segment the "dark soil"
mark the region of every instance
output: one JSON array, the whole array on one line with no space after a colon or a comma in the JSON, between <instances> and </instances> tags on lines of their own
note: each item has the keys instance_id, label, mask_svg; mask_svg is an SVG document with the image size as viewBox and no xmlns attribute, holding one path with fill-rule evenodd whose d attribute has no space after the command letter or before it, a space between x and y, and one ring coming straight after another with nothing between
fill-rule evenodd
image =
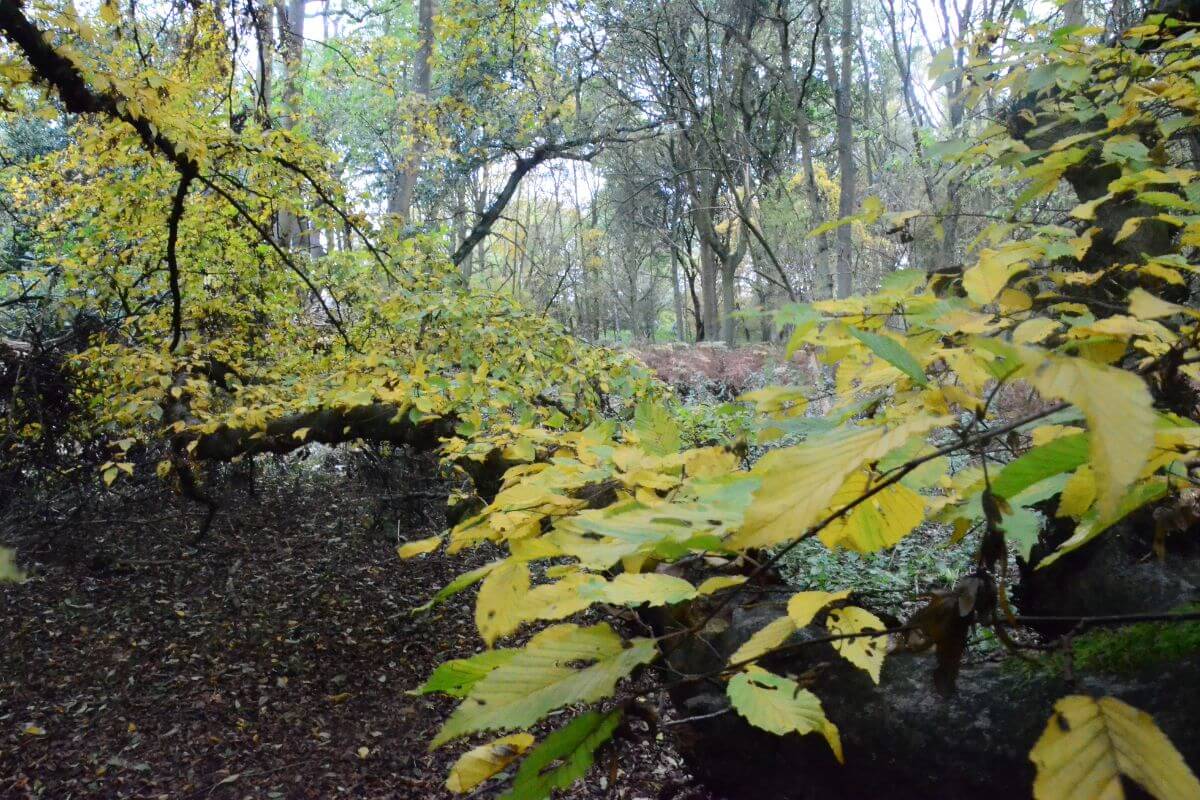
<instances>
[{"instance_id":1,"label":"dark soil","mask_svg":"<svg viewBox=\"0 0 1200 800\"><path fill-rule=\"evenodd\" d=\"M408 695L439 662L479 650L469 592L426 616L409 613L458 573L480 562L432 556L400 563L394 553L398 529L406 540L428 536L440 529L439 487L420 471L387 484L363 478L353 466L327 463L312 469L290 465L258 480L258 494L225 488L221 515L205 543L190 545L201 512L155 487L130 488L83 502L30 503L0 521L0 544L15 546L31 579L22 585L0 585L0 798L146 797L179 798L451 797L443 785L450 766L464 748L449 746L431 754L426 747L453 704L445 699ZM667 740L651 734L643 744L624 742L566 797L687 800L711 797L696 786ZM499 790L487 783L471 797L494 797Z\"/></svg>"}]
</instances>

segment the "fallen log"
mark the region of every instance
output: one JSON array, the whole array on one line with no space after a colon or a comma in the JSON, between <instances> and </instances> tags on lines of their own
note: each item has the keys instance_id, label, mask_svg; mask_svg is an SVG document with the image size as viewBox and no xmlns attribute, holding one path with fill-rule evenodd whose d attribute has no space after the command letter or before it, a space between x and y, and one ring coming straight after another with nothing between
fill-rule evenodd
<instances>
[{"instance_id":1,"label":"fallen log","mask_svg":"<svg viewBox=\"0 0 1200 800\"><path fill-rule=\"evenodd\" d=\"M885 659L880 685L837 655L828 642L818 642L763 661L763 665L778 674L793 675L820 697L828 717L839 727L846 763L839 765L821 736L776 736L751 726L729 706L722 680L679 682L669 694L683 721L673 726L679 750L696 776L728 799L832 800L886 796L888 800L977 798L1003 800L1031 796L1035 770L1027 755L1049 721L1055 701L1071 693L1116 697L1151 714L1194 770L1200 771L1200 739L1194 735L1200 714L1200 635L1195 638L1197 649L1167 661L1150 661L1127 672L1114 673L1077 667L1069 676L1051 659L1032 665L1013 657L963 665L954 695L945 698L934 689L932 655L898 652ZM690 676L720 670L730 654L764 624L786 613L786 603L774 600L738 606L705 636L686 641L665 656L670 667ZM792 643L823 636L826 630L814 626L797 632Z\"/></svg>"}]
</instances>

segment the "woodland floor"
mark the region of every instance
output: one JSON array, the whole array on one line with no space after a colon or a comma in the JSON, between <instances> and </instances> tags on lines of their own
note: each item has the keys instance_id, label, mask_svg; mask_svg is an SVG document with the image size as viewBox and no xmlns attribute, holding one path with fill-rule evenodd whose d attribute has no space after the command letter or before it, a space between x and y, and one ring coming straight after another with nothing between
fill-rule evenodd
<instances>
[{"instance_id":1,"label":"woodland floor","mask_svg":"<svg viewBox=\"0 0 1200 800\"><path fill-rule=\"evenodd\" d=\"M16 545L31 581L0 587L0 797L292 798L355 797L444 798L444 777L461 747L427 753L427 744L453 704L444 699L407 695L440 662L478 649L467 593L427 616L409 612L471 563L432 556L401 564L393 553L398 527L407 539L429 535L440 526L436 484L422 485L420 473L385 484L338 475L341 464L260 479L257 494L227 489L220 515L206 543L189 545L199 512L152 487L74 506L64 499L0 519L0 544ZM650 736L643 744L623 743L616 758L615 781L608 759L566 797L662 800L701 800L712 797L694 784L666 739ZM471 797L492 797L499 792L486 786Z\"/></svg>"}]
</instances>

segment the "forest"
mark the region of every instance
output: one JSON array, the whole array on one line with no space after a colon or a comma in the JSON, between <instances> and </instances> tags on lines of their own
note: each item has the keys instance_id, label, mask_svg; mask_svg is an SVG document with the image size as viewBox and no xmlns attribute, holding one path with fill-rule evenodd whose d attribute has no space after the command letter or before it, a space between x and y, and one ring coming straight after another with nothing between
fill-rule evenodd
<instances>
[{"instance_id":1,"label":"forest","mask_svg":"<svg viewBox=\"0 0 1200 800\"><path fill-rule=\"evenodd\" d=\"M1144 0L0 0L0 798L446 798L679 800L1200 799L1200 1Z\"/></svg>"}]
</instances>

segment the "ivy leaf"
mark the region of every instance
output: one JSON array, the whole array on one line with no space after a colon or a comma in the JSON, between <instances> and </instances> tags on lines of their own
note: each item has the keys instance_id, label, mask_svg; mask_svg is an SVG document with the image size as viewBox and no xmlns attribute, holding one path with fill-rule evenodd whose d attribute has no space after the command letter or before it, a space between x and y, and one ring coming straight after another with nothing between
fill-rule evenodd
<instances>
[{"instance_id":1,"label":"ivy leaf","mask_svg":"<svg viewBox=\"0 0 1200 800\"><path fill-rule=\"evenodd\" d=\"M865 636L836 640L832 642L834 649L844 658L852 664L868 673L875 684L879 685L881 670L887 648L887 636L882 634L878 636ZM837 635L856 634L866 631L885 631L886 625L867 610L853 606L844 608L831 610L826 621L826 626L830 632Z\"/></svg>"},{"instance_id":2,"label":"ivy leaf","mask_svg":"<svg viewBox=\"0 0 1200 800\"><path fill-rule=\"evenodd\" d=\"M1015 506L1011 514L1004 515L1002 526L1006 540L1012 544L1021 558L1027 562L1030 558L1033 546L1037 543L1042 527L1042 516L1036 511L1024 506Z\"/></svg>"},{"instance_id":3,"label":"ivy leaf","mask_svg":"<svg viewBox=\"0 0 1200 800\"><path fill-rule=\"evenodd\" d=\"M734 708L750 723L766 731L780 735L792 732L803 734L818 732L825 737L839 762L843 761L839 730L826 717L819 699L811 692L802 688L794 681L757 668L751 668L734 676L727 687L727 693Z\"/></svg>"},{"instance_id":4,"label":"ivy leaf","mask_svg":"<svg viewBox=\"0 0 1200 800\"><path fill-rule=\"evenodd\" d=\"M475 748L463 754L453 766L446 782L447 789L456 794L465 793L492 777L506 767L532 746L535 737L527 733L519 733L500 738Z\"/></svg>"},{"instance_id":5,"label":"ivy leaf","mask_svg":"<svg viewBox=\"0 0 1200 800\"><path fill-rule=\"evenodd\" d=\"M1045 730L1029 755L1038 770L1033 789L1036 800L1120 800L1126 796L1119 777L1123 775L1138 783L1159 800L1191 800L1200 796L1200 784L1179 753L1149 715L1113 697L1094 698L1082 695L1071 695L1059 700Z\"/></svg>"},{"instance_id":6,"label":"ivy leaf","mask_svg":"<svg viewBox=\"0 0 1200 800\"><path fill-rule=\"evenodd\" d=\"M554 789L566 789L585 774L593 763L595 751L612 737L622 718L621 710L615 709L606 713L590 711L581 715L562 728L553 732L532 752L525 758L517 772L511 789L500 800L542 800L549 797Z\"/></svg>"},{"instance_id":7,"label":"ivy leaf","mask_svg":"<svg viewBox=\"0 0 1200 800\"><path fill-rule=\"evenodd\" d=\"M517 729L529 727L551 711L569 705L595 702L611 695L618 681L626 677L638 666L652 660L658 652L652 639L640 638L624 641L606 623L584 628L573 624L563 624L546 629L535 636L508 661L481 679L447 721L432 742L431 749L463 735L484 730Z\"/></svg>"},{"instance_id":8,"label":"ivy leaf","mask_svg":"<svg viewBox=\"0 0 1200 800\"><path fill-rule=\"evenodd\" d=\"M873 352L906 374L918 384L924 386L928 384L928 380L923 369L920 364L902 344L887 336L859 330L852 326L847 326L849 333L865 345Z\"/></svg>"},{"instance_id":9,"label":"ivy leaf","mask_svg":"<svg viewBox=\"0 0 1200 800\"><path fill-rule=\"evenodd\" d=\"M1133 373L1078 358L1052 357L1040 364L1029 380L1044 397L1065 400L1084 412L1090 432L1090 460L1096 475L1098 507L1102 515L1114 512L1126 491L1139 476L1150 455L1154 441L1155 414L1151 397L1142 379Z\"/></svg>"}]
</instances>

